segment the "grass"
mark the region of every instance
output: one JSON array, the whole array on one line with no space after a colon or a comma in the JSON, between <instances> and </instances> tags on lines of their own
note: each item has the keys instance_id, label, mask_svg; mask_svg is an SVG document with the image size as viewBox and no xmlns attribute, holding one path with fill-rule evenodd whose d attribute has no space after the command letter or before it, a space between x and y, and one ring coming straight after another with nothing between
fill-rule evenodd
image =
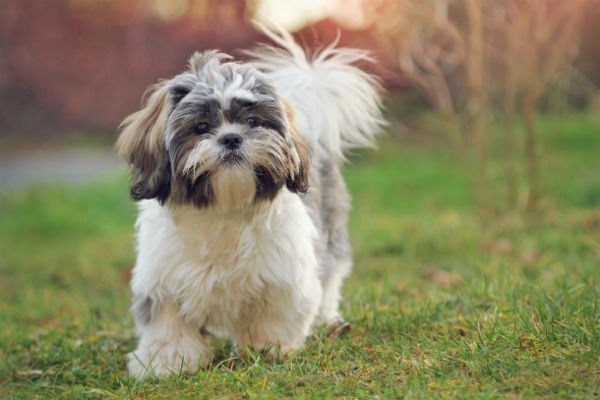
<instances>
[{"instance_id":1,"label":"grass","mask_svg":"<svg viewBox=\"0 0 600 400\"><path fill-rule=\"evenodd\" d=\"M543 212L532 220L515 213L482 220L476 213L468 176L440 145L416 142L397 135L383 141L379 151L363 153L344 172L355 202L350 225L356 265L344 288L343 315L353 323L353 330L337 339L319 330L298 355L287 361L271 362L254 353L245 358L231 357L231 344L218 341L213 363L193 376L174 376L156 381L138 382L127 377L124 356L135 347L133 324L128 311L130 296L127 284L134 257L133 225L136 210L127 197L127 179L123 171L83 187L31 187L0 196L0 398L103 398L329 398L370 398L587 399L600 397L600 168L596 159L600 151L600 120L592 115L576 115L540 118L545 154L543 167L545 196Z\"/></svg>"}]
</instances>

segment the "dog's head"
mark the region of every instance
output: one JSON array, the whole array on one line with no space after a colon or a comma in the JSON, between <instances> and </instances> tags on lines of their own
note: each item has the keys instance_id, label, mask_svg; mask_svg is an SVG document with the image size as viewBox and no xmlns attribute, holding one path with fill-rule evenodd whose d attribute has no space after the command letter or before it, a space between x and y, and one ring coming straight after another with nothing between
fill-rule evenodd
<instances>
[{"instance_id":1,"label":"dog's head","mask_svg":"<svg viewBox=\"0 0 600 400\"><path fill-rule=\"evenodd\" d=\"M280 98L275 89L260 72L246 65L226 61L230 56L212 51L197 53L190 59L188 70L170 80L161 82L150 88L144 107L124 120L117 144L119 155L131 164L134 178L130 193L134 200L157 198L161 203L192 204L198 207L213 206L223 211L242 208L258 201L273 199L283 186L294 192L306 192L308 177L308 152L307 145L295 126L292 107Z\"/></svg>"}]
</instances>

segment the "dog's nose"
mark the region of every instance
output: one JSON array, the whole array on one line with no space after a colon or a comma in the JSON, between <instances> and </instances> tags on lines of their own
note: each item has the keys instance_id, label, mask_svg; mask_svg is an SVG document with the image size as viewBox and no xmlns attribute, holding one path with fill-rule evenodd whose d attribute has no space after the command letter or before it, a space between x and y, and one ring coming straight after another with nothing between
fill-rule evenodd
<instances>
[{"instance_id":1,"label":"dog's nose","mask_svg":"<svg viewBox=\"0 0 600 400\"><path fill-rule=\"evenodd\" d=\"M242 136L238 134L234 133L229 133L221 136L218 140L219 143L225 147L231 150L237 149L239 147L243 140Z\"/></svg>"}]
</instances>

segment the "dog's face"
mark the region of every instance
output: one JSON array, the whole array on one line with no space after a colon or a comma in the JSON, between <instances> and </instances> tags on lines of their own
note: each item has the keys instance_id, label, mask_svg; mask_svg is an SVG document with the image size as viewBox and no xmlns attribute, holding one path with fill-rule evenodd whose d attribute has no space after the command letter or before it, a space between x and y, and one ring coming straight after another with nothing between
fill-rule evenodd
<instances>
[{"instance_id":1,"label":"dog's face","mask_svg":"<svg viewBox=\"0 0 600 400\"><path fill-rule=\"evenodd\" d=\"M161 202L170 202L176 204L192 204L198 207L214 206L217 210L226 211L242 208L261 200L272 200L283 186L298 193L306 190L308 175L308 152L305 142L295 127L292 108L277 96L276 91L259 72L248 66L230 62L221 62L228 56L211 51L191 57L189 70L168 81L161 82L153 88L144 108L125 119L122 125L123 130L117 143L118 153L132 164L135 181L130 191L134 199L156 198Z\"/></svg>"}]
</instances>

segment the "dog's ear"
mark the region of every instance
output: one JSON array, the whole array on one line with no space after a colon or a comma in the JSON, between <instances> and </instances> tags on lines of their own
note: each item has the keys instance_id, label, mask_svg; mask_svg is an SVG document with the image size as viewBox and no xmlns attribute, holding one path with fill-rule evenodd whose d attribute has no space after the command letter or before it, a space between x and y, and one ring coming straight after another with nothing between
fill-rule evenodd
<instances>
[{"instance_id":1,"label":"dog's ear","mask_svg":"<svg viewBox=\"0 0 600 400\"><path fill-rule=\"evenodd\" d=\"M288 126L288 131L286 136L286 140L289 148L288 161L288 175L286 179L286 185L289 190L298 193L304 193L308 190L309 168L309 149L308 144L296 125L295 118L295 113L292 105L286 101L284 101L286 115Z\"/></svg>"},{"instance_id":2,"label":"dog's ear","mask_svg":"<svg viewBox=\"0 0 600 400\"><path fill-rule=\"evenodd\" d=\"M170 192L171 169L165 145L165 134L166 122L171 104L171 97L167 81L162 81L148 89L144 96L145 100L143 108L124 119L120 126L122 130L116 144L117 151L120 157L130 164L134 181L130 190L131 195L134 200L156 198L163 204Z\"/></svg>"},{"instance_id":3,"label":"dog's ear","mask_svg":"<svg viewBox=\"0 0 600 400\"><path fill-rule=\"evenodd\" d=\"M191 90L187 85L183 84L179 84L175 82L169 86L169 93L171 97L171 107L175 107Z\"/></svg>"}]
</instances>

